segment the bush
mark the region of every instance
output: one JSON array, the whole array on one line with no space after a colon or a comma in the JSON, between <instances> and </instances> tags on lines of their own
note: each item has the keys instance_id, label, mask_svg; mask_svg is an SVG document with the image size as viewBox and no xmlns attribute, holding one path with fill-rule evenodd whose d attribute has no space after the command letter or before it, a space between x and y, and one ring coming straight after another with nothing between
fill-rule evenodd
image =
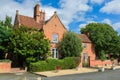
<instances>
[{"instance_id":1,"label":"bush","mask_svg":"<svg viewBox=\"0 0 120 80\"><path fill-rule=\"evenodd\" d=\"M35 72L41 71L45 71L56 70L56 69L59 65L60 69L72 69L77 67L78 65L78 61L77 63L76 58L70 57L68 57L60 60L56 59L49 59L45 61L39 61L34 63L30 63L30 71Z\"/></svg>"},{"instance_id":2,"label":"bush","mask_svg":"<svg viewBox=\"0 0 120 80\"><path fill-rule=\"evenodd\" d=\"M61 64L61 60L53 59L49 59L48 58L47 63L49 70L55 70L56 68L56 66L60 66Z\"/></svg>"},{"instance_id":3,"label":"bush","mask_svg":"<svg viewBox=\"0 0 120 80\"><path fill-rule=\"evenodd\" d=\"M71 69L77 67L77 65L75 59L76 58L70 57L66 57L68 58L64 58L63 67L63 69Z\"/></svg>"},{"instance_id":4,"label":"bush","mask_svg":"<svg viewBox=\"0 0 120 80\"><path fill-rule=\"evenodd\" d=\"M34 71L32 72L37 71L43 71L47 70L47 66L46 61L39 61L35 63L30 63L30 71Z\"/></svg>"}]
</instances>

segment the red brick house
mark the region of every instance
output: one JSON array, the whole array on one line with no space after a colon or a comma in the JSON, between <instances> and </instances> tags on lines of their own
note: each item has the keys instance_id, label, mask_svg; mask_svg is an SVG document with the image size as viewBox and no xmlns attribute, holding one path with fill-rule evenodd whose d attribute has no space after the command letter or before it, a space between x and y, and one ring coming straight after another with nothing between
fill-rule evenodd
<instances>
[{"instance_id":1,"label":"red brick house","mask_svg":"<svg viewBox=\"0 0 120 80\"><path fill-rule=\"evenodd\" d=\"M63 37L63 35L67 30L60 20L56 12L54 12L53 16L49 19L46 21L45 20L45 11L44 13L41 9L40 11L40 5L38 4L36 4L34 8L34 13L33 18L31 17L26 16L22 15L19 14L18 10L16 11L16 15L14 24L14 28L19 27L22 25L24 25L30 28L35 28L39 30L42 30L44 33L47 39L49 39L51 43L51 49L52 57L55 58L59 58L59 56L57 46L58 41ZM90 67L91 66L94 66L98 64L93 64L95 60L96 57L93 44L92 43L88 37L88 36L84 34L80 34L79 37L80 37L82 41L83 47L84 48L81 54L82 55L81 60L80 66L82 66L82 63L85 62L89 62ZM90 62L93 61L93 63Z\"/></svg>"},{"instance_id":2,"label":"red brick house","mask_svg":"<svg viewBox=\"0 0 120 80\"><path fill-rule=\"evenodd\" d=\"M31 17L26 16L22 15L19 14L17 9L16 14L14 25L14 28L19 27L22 25L26 26L30 28L37 28L38 30L42 30L44 33L46 38L50 40L51 44L51 49L52 57L55 58L59 58L58 49L56 47L58 42L62 37L63 35L67 30L60 20L56 12L54 12L53 16L49 19L46 21L45 20L45 12L40 11L40 5L38 4L36 4L34 8L34 14L33 18Z\"/></svg>"},{"instance_id":3,"label":"red brick house","mask_svg":"<svg viewBox=\"0 0 120 80\"><path fill-rule=\"evenodd\" d=\"M79 34L80 39L81 37L83 48L83 50L81 54L82 58L81 56L81 62L80 66L82 66L82 63L88 63L89 66L91 60L95 60L95 56L96 58L95 53L94 47L91 41L86 34Z\"/></svg>"}]
</instances>

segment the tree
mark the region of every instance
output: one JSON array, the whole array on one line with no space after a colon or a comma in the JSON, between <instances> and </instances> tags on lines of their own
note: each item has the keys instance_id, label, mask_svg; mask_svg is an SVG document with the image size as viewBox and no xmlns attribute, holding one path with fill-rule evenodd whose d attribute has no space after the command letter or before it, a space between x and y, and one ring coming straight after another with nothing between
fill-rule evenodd
<instances>
[{"instance_id":1,"label":"tree","mask_svg":"<svg viewBox=\"0 0 120 80\"><path fill-rule=\"evenodd\" d=\"M12 23L12 18L8 16L6 16L4 24L6 27L10 27L11 29L12 26L11 21Z\"/></svg>"},{"instance_id":2,"label":"tree","mask_svg":"<svg viewBox=\"0 0 120 80\"><path fill-rule=\"evenodd\" d=\"M105 52L102 50L101 49L100 56L101 61L105 61L106 59Z\"/></svg>"},{"instance_id":3,"label":"tree","mask_svg":"<svg viewBox=\"0 0 120 80\"><path fill-rule=\"evenodd\" d=\"M78 35L70 31L69 31L65 33L62 39L59 43L59 50L62 58L67 57L76 57L80 56L80 54L82 50L82 44L81 40L78 36Z\"/></svg>"},{"instance_id":4,"label":"tree","mask_svg":"<svg viewBox=\"0 0 120 80\"><path fill-rule=\"evenodd\" d=\"M42 59L46 59L46 58L48 54L50 49L49 40L45 39L43 32L41 32L35 29L31 28L27 28L23 26L21 26L21 27L14 30L10 39L11 42L9 44L9 52L14 53L13 56L15 56L15 55L20 57L20 59L21 57L23 61L27 61L29 63L33 61L37 61Z\"/></svg>"},{"instance_id":5,"label":"tree","mask_svg":"<svg viewBox=\"0 0 120 80\"><path fill-rule=\"evenodd\" d=\"M1 55L0 58L5 58L5 53L9 52L6 50L8 50L7 47L10 40L9 39L11 35L12 31L12 27L11 29L12 26L10 18L11 20L11 18L7 16L6 15L6 20L4 21L0 21L0 51ZM9 25L7 23L8 21Z\"/></svg>"},{"instance_id":6,"label":"tree","mask_svg":"<svg viewBox=\"0 0 120 80\"><path fill-rule=\"evenodd\" d=\"M85 28L81 28L81 33L85 33L83 34L89 33L89 35L88 35L92 42L95 46L96 55L100 58L100 55L101 51L104 51L105 54L111 53L115 53L113 54L118 53L119 53L119 51L115 49L118 49L119 45L118 47L118 44L120 40L117 33L111 26L107 24L97 23L91 23L87 25L86 26Z\"/></svg>"}]
</instances>

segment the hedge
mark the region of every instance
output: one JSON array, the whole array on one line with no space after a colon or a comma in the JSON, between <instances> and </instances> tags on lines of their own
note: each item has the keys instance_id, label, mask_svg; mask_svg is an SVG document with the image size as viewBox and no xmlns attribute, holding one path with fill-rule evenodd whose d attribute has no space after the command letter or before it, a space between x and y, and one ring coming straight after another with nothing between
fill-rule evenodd
<instances>
[{"instance_id":1,"label":"hedge","mask_svg":"<svg viewBox=\"0 0 120 80\"><path fill-rule=\"evenodd\" d=\"M11 60L7 59L4 59L0 60L0 62L11 62Z\"/></svg>"},{"instance_id":2,"label":"hedge","mask_svg":"<svg viewBox=\"0 0 120 80\"><path fill-rule=\"evenodd\" d=\"M81 60L79 58L77 59L72 57L66 57L68 58L60 59L49 59L45 61L39 61L34 63L30 63L30 66L29 67L31 72L47 71L54 70L55 70L58 65L61 69L72 69L77 67L79 63L78 64L78 59Z\"/></svg>"}]
</instances>

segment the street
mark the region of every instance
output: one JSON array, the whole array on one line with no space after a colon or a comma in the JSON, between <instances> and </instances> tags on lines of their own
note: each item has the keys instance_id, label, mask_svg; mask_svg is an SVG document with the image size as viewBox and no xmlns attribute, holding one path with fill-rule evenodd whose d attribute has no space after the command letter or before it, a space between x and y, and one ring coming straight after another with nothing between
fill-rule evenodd
<instances>
[{"instance_id":1,"label":"street","mask_svg":"<svg viewBox=\"0 0 120 80\"><path fill-rule=\"evenodd\" d=\"M107 70L104 72L99 72L87 73L81 74L67 75L63 76L51 77L42 77L41 76L29 73L21 73L7 74L0 74L0 80L41 80L41 77L43 79L42 80L120 80L120 69L116 69L118 70Z\"/></svg>"},{"instance_id":2,"label":"street","mask_svg":"<svg viewBox=\"0 0 120 80\"><path fill-rule=\"evenodd\" d=\"M118 70L108 70L104 72L97 72L93 73L81 74L68 75L64 76L54 77L50 77L46 78L48 77L43 77L42 80L120 80L120 69Z\"/></svg>"}]
</instances>

